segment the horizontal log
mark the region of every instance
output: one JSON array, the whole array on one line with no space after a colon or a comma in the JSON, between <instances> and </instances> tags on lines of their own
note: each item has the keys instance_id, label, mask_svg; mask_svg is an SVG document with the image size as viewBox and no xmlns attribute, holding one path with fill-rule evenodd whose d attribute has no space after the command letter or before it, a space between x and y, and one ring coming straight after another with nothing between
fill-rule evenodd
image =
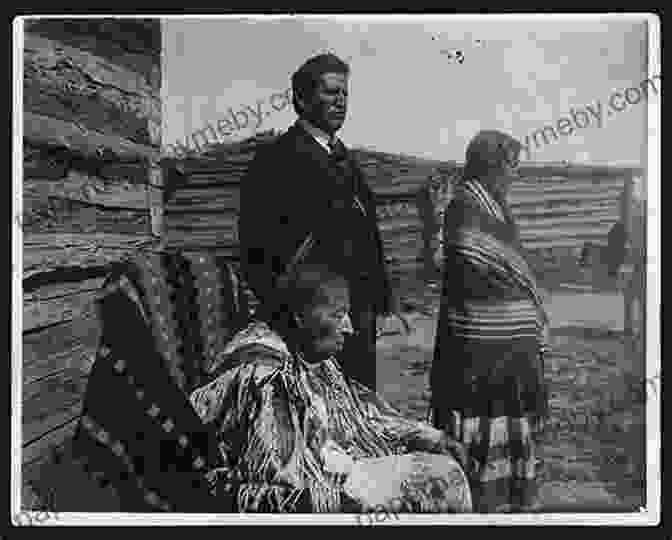
<instances>
[{"instance_id":1,"label":"horizontal log","mask_svg":"<svg viewBox=\"0 0 672 540\"><path fill-rule=\"evenodd\" d=\"M587 184L579 186L557 186L556 189L543 189L520 191L512 191L509 195L509 200L545 200L549 198L557 198L562 197L579 200L586 196L600 194L607 196L613 196L614 193L621 193L623 186L613 185L600 185Z\"/></svg>"},{"instance_id":2,"label":"horizontal log","mask_svg":"<svg viewBox=\"0 0 672 540\"><path fill-rule=\"evenodd\" d=\"M167 231L173 228L204 227L211 226L217 228L233 228L237 226L238 220L238 213L231 210L219 212L181 212L170 209L165 209L164 214L164 223Z\"/></svg>"},{"instance_id":3,"label":"horizontal log","mask_svg":"<svg viewBox=\"0 0 672 540\"><path fill-rule=\"evenodd\" d=\"M24 197L33 196L45 199L50 198L63 198L106 208L137 210L147 210L147 187L143 185L106 181L101 178L89 177L71 169L66 177L56 181L47 182L38 180L24 179L23 185Z\"/></svg>"},{"instance_id":4,"label":"horizontal log","mask_svg":"<svg viewBox=\"0 0 672 540\"><path fill-rule=\"evenodd\" d=\"M32 383L26 387L22 406L22 439L25 444L29 444L55 428L81 415L84 396L88 376L76 370L72 369Z\"/></svg>"},{"instance_id":5,"label":"horizontal log","mask_svg":"<svg viewBox=\"0 0 672 540\"><path fill-rule=\"evenodd\" d=\"M23 276L24 282L30 277L41 273L71 268L104 267L123 258L135 250L155 250L160 249L160 244L156 239L145 236L104 234L28 234L23 236Z\"/></svg>"},{"instance_id":6,"label":"horizontal log","mask_svg":"<svg viewBox=\"0 0 672 540\"><path fill-rule=\"evenodd\" d=\"M24 304L32 302L37 302L60 298L70 295L91 292L100 289L104 280L104 276L84 276L78 280L70 280L56 279L37 284L32 288L28 290L24 289L23 300Z\"/></svg>"},{"instance_id":7,"label":"horizontal log","mask_svg":"<svg viewBox=\"0 0 672 540\"><path fill-rule=\"evenodd\" d=\"M557 165L540 163L538 164L521 164L518 173L521 177L544 177L559 176L571 178L609 177L620 176L640 175L643 171L642 167L630 166L618 166L606 165L602 166L594 165Z\"/></svg>"},{"instance_id":8,"label":"horizontal log","mask_svg":"<svg viewBox=\"0 0 672 540\"><path fill-rule=\"evenodd\" d=\"M518 207L512 213L517 220L523 218L534 218L538 216L543 218L547 216L583 215L587 215L593 212L609 211L610 212L618 212L619 209L617 200L604 200L578 205L576 203L566 204L559 204L550 206L542 205L533 206L533 205Z\"/></svg>"},{"instance_id":9,"label":"horizontal log","mask_svg":"<svg viewBox=\"0 0 672 540\"><path fill-rule=\"evenodd\" d=\"M31 302L24 302L23 312L22 329L25 332L83 317L91 316L95 314L95 302L101 291L97 289L92 291L69 295L61 297Z\"/></svg>"},{"instance_id":10,"label":"horizontal log","mask_svg":"<svg viewBox=\"0 0 672 540\"><path fill-rule=\"evenodd\" d=\"M27 466L33 465L39 462L48 461L52 452L59 449L64 448L74 435L78 424L78 419L75 418L53 429L34 441L23 441L22 456L22 463Z\"/></svg>"},{"instance_id":11,"label":"horizontal log","mask_svg":"<svg viewBox=\"0 0 672 540\"><path fill-rule=\"evenodd\" d=\"M112 162L108 162L101 164L98 172L100 177L106 180L120 183L125 182L133 184L139 184L143 185L148 183L148 172L146 163L134 163Z\"/></svg>"},{"instance_id":12,"label":"horizontal log","mask_svg":"<svg viewBox=\"0 0 672 540\"><path fill-rule=\"evenodd\" d=\"M192 203L185 201L176 204L169 200L165 203L164 210L164 219L168 219L169 215L195 215L202 214L204 215L221 213L227 215L233 215L238 211L238 206L233 203L233 198L212 199L208 200L205 198L199 198Z\"/></svg>"},{"instance_id":13,"label":"horizontal log","mask_svg":"<svg viewBox=\"0 0 672 540\"><path fill-rule=\"evenodd\" d=\"M202 211L226 209L238 209L240 204L239 190L234 190L224 187L212 187L208 189L181 189L172 194L170 199L165 206L166 212L173 210L185 210Z\"/></svg>"},{"instance_id":14,"label":"horizontal log","mask_svg":"<svg viewBox=\"0 0 672 540\"><path fill-rule=\"evenodd\" d=\"M617 200L620 196L620 190L613 190L598 190L594 192L580 193L575 192L557 193L548 194L541 197L535 194L531 194L512 196L509 198L512 209L527 204L548 204L551 202L561 202L569 203L573 201L581 201L579 202L606 200Z\"/></svg>"},{"instance_id":15,"label":"horizontal log","mask_svg":"<svg viewBox=\"0 0 672 540\"><path fill-rule=\"evenodd\" d=\"M109 153L122 160L140 160L157 159L159 155L159 149L134 143L122 137L104 134L81 127L74 123L28 112L24 112L24 140L36 146L42 145L50 147L62 147L88 158L94 158L100 156L102 151Z\"/></svg>"},{"instance_id":16,"label":"horizontal log","mask_svg":"<svg viewBox=\"0 0 672 540\"><path fill-rule=\"evenodd\" d=\"M213 256L229 262L233 264L238 264L240 260L240 253L239 246L227 246L200 245L196 243L191 243L180 246L184 253L198 253L205 252Z\"/></svg>"},{"instance_id":17,"label":"horizontal log","mask_svg":"<svg viewBox=\"0 0 672 540\"><path fill-rule=\"evenodd\" d=\"M153 98L156 102L153 106L157 112L161 110L158 86L153 86L149 84L146 78L137 73L84 50L32 33L25 33L24 38L24 65L28 67L34 66L46 70L66 67L79 78L88 80L110 91L115 90L142 98ZM160 119L160 113L153 115Z\"/></svg>"},{"instance_id":18,"label":"horizontal log","mask_svg":"<svg viewBox=\"0 0 672 540\"><path fill-rule=\"evenodd\" d=\"M171 247L175 245L191 244L217 246L235 246L238 244L237 231L229 229L216 230L208 229L185 230L167 229L164 235L164 239L167 245Z\"/></svg>"},{"instance_id":19,"label":"horizontal log","mask_svg":"<svg viewBox=\"0 0 672 540\"><path fill-rule=\"evenodd\" d=\"M23 335L22 350L22 376L24 384L29 384L37 379L45 377L62 370L76 368L85 373L89 372L95 357L101 333L101 323L97 317L88 317L77 319Z\"/></svg>"},{"instance_id":20,"label":"horizontal log","mask_svg":"<svg viewBox=\"0 0 672 540\"><path fill-rule=\"evenodd\" d=\"M41 234L45 233L56 234L106 234L147 235L150 229L149 214L148 210L116 210L94 206L65 199L49 199L46 204L40 201L24 201L24 211L22 223L22 230L24 234Z\"/></svg>"},{"instance_id":21,"label":"horizontal log","mask_svg":"<svg viewBox=\"0 0 672 540\"><path fill-rule=\"evenodd\" d=\"M606 240L605 238L593 235L589 235L585 237L559 238L551 239L545 239L527 240L522 243L527 249L544 249L577 248L581 248L586 242L590 242L596 245L606 245Z\"/></svg>"},{"instance_id":22,"label":"horizontal log","mask_svg":"<svg viewBox=\"0 0 672 540\"><path fill-rule=\"evenodd\" d=\"M91 130L108 135L117 135L141 145L152 145L147 117L151 112L140 96L128 95L116 90L108 90L107 87L92 83L79 72L58 66L48 69L33 65L27 62L24 71L24 111L75 123Z\"/></svg>"},{"instance_id":23,"label":"horizontal log","mask_svg":"<svg viewBox=\"0 0 672 540\"><path fill-rule=\"evenodd\" d=\"M588 178L581 180L567 178L558 180L551 182L535 182L533 179L522 182L514 182L511 186L510 191L512 194L523 193L544 193L560 191L573 190L581 191L585 189L614 188L618 188L622 189L625 184L626 178L621 177L611 178L598 178Z\"/></svg>"},{"instance_id":24,"label":"horizontal log","mask_svg":"<svg viewBox=\"0 0 672 540\"><path fill-rule=\"evenodd\" d=\"M80 19L42 19L26 21L25 31L28 32L47 36L59 41L63 41L75 37L86 37L93 38L104 43L117 45L120 49L126 52L132 52L160 60L161 46L161 22L159 18L149 19L123 19L101 18L89 19L84 18ZM108 57L114 59L115 55Z\"/></svg>"},{"instance_id":25,"label":"horizontal log","mask_svg":"<svg viewBox=\"0 0 672 540\"><path fill-rule=\"evenodd\" d=\"M572 229L576 227L583 227L596 224L614 224L618 219L618 214L614 211L609 212L594 212L588 216L584 215L577 216L573 215L547 218L517 219L518 224L522 231L543 230L550 227L560 227Z\"/></svg>"},{"instance_id":26,"label":"horizontal log","mask_svg":"<svg viewBox=\"0 0 672 540\"><path fill-rule=\"evenodd\" d=\"M598 226L591 226L577 227L571 230L568 226L542 230L521 230L520 236L523 241L530 241L562 239L566 239L573 238L581 240L586 238L590 238L606 236L612 224L606 224Z\"/></svg>"},{"instance_id":27,"label":"horizontal log","mask_svg":"<svg viewBox=\"0 0 672 540\"><path fill-rule=\"evenodd\" d=\"M40 181L60 181L68 177L70 171L81 175L121 184L139 184L143 185L147 184L148 175L146 163L140 162L106 161L97 157L84 158L63 148L36 147L24 141L23 177L25 181L29 180Z\"/></svg>"},{"instance_id":28,"label":"horizontal log","mask_svg":"<svg viewBox=\"0 0 672 540\"><path fill-rule=\"evenodd\" d=\"M165 223L164 237L168 238L174 236L181 236L188 235L192 233L197 236L208 233L209 230L212 235L222 235L222 237L231 238L233 242L237 236L237 223L230 220L217 220L213 218L211 221L206 219L200 220L191 219L178 222L168 219Z\"/></svg>"}]
</instances>

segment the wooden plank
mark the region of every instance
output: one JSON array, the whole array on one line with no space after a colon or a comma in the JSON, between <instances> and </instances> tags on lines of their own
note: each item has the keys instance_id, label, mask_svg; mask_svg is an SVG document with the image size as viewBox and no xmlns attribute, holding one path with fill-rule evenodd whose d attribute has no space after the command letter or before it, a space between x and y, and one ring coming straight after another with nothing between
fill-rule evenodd
<instances>
[{"instance_id":1,"label":"wooden plank","mask_svg":"<svg viewBox=\"0 0 672 540\"><path fill-rule=\"evenodd\" d=\"M105 208L139 210L147 210L147 187L143 185L106 181L101 178L91 177L71 169L66 177L56 181L43 181L25 178L23 183L24 197L33 196L45 199L50 198L63 198Z\"/></svg>"},{"instance_id":2,"label":"wooden plank","mask_svg":"<svg viewBox=\"0 0 672 540\"><path fill-rule=\"evenodd\" d=\"M95 357L101 333L101 323L97 317L79 318L34 332L23 334L22 351L22 376L24 384L29 384L34 381L64 369L76 368L85 373L89 372Z\"/></svg>"},{"instance_id":3,"label":"wooden plank","mask_svg":"<svg viewBox=\"0 0 672 540\"><path fill-rule=\"evenodd\" d=\"M22 221L21 226L24 234L58 233L67 234L103 234L146 235L150 229L149 210L130 210L112 209L65 199L49 198L45 201L40 198L27 197L24 201Z\"/></svg>"},{"instance_id":4,"label":"wooden plank","mask_svg":"<svg viewBox=\"0 0 672 540\"><path fill-rule=\"evenodd\" d=\"M47 36L61 42L68 42L68 39L89 38L105 45L117 45L116 50L105 58L115 59L120 52L135 53L159 61L161 51L161 24L160 19L116 19L106 18L50 19L46 18L26 22L26 32Z\"/></svg>"},{"instance_id":5,"label":"wooden plank","mask_svg":"<svg viewBox=\"0 0 672 540\"><path fill-rule=\"evenodd\" d=\"M521 230L539 230L551 227L553 228L562 226L564 228L584 227L590 225L607 223L612 224L618 220L618 215L616 211L606 212L594 212L589 215L570 215L559 217L550 217L542 218L536 217L529 219L518 219L517 221Z\"/></svg>"},{"instance_id":6,"label":"wooden plank","mask_svg":"<svg viewBox=\"0 0 672 540\"><path fill-rule=\"evenodd\" d=\"M519 175L523 177L540 177L561 176L575 178L587 178L599 176L602 177L627 176L641 174L641 167L631 166L614 166L606 165L602 166L590 165L559 165L539 163L535 164L525 163L520 165Z\"/></svg>"},{"instance_id":7,"label":"wooden plank","mask_svg":"<svg viewBox=\"0 0 672 540\"><path fill-rule=\"evenodd\" d=\"M237 246L238 242L237 231L229 229L219 229L177 230L173 228L165 231L164 236L166 242L169 246L190 244L214 246Z\"/></svg>"},{"instance_id":8,"label":"wooden plank","mask_svg":"<svg viewBox=\"0 0 672 540\"><path fill-rule=\"evenodd\" d=\"M108 135L118 135L141 145L151 145L147 115L151 113L151 109L147 110L139 104L140 98L94 83L75 70L64 68L59 65L46 70L40 66L32 65L27 61L24 71L24 110L37 114L75 123L88 129Z\"/></svg>"},{"instance_id":9,"label":"wooden plank","mask_svg":"<svg viewBox=\"0 0 672 540\"><path fill-rule=\"evenodd\" d=\"M148 165L148 171L149 185L147 195L147 203L150 212L151 228L152 235L160 237L164 234L164 197L163 190L164 184L163 171L158 160L152 160Z\"/></svg>"},{"instance_id":10,"label":"wooden plank","mask_svg":"<svg viewBox=\"0 0 672 540\"><path fill-rule=\"evenodd\" d=\"M27 234L23 236L23 281L34 275L59 269L90 267L98 266L103 267L119 260L135 250L160 250L162 246L154 239L147 236L103 234Z\"/></svg>"},{"instance_id":11,"label":"wooden plank","mask_svg":"<svg viewBox=\"0 0 672 540\"><path fill-rule=\"evenodd\" d=\"M597 185L589 183L578 185L556 186L553 188L543 188L524 190L512 190L509 195L509 200L529 200L531 199L544 200L549 197L556 197L564 196L570 198L580 199L587 195L596 194L612 194L617 191L621 191L622 187L621 183L609 185L605 184Z\"/></svg>"},{"instance_id":12,"label":"wooden plank","mask_svg":"<svg viewBox=\"0 0 672 540\"><path fill-rule=\"evenodd\" d=\"M239 193L223 188L212 188L208 190L180 190L173 195L170 200L166 202L164 212L167 215L172 213L187 212L193 213L204 212L230 212L239 208L240 202Z\"/></svg>"},{"instance_id":13,"label":"wooden plank","mask_svg":"<svg viewBox=\"0 0 672 540\"><path fill-rule=\"evenodd\" d=\"M24 139L34 145L43 145L51 147L63 147L89 158L99 157L103 151L112 154L116 159L131 160L158 159L160 150L147 146L138 144L118 136L108 135L86 129L74 123L28 112L24 112Z\"/></svg>"},{"instance_id":14,"label":"wooden plank","mask_svg":"<svg viewBox=\"0 0 672 540\"><path fill-rule=\"evenodd\" d=\"M22 407L22 440L24 445L29 444L55 428L81 415L83 402L88 376L76 369L69 369L25 386Z\"/></svg>"},{"instance_id":15,"label":"wooden plank","mask_svg":"<svg viewBox=\"0 0 672 540\"><path fill-rule=\"evenodd\" d=\"M44 460L54 449L63 448L68 441L73 437L77 427L77 419L73 419L64 423L64 424L53 429L35 441L25 444L27 441L23 441L22 456L22 462L25 464L31 464L39 460Z\"/></svg>"},{"instance_id":16,"label":"wooden plank","mask_svg":"<svg viewBox=\"0 0 672 540\"><path fill-rule=\"evenodd\" d=\"M533 204L537 205L542 203L547 203L551 201L561 201L565 202L576 201L585 202L589 201L608 200L617 199L620 194L621 189L611 189L607 190L598 190L594 192L583 193L573 192L545 194L542 198L535 194L513 195L509 198L512 209L527 204Z\"/></svg>"},{"instance_id":17,"label":"wooden plank","mask_svg":"<svg viewBox=\"0 0 672 540\"><path fill-rule=\"evenodd\" d=\"M548 206L543 205L524 207L518 207L513 213L514 217L518 219L527 217L530 218L540 216L546 216L585 215L593 212L606 211L616 211L618 207L616 201L609 199L608 200L593 202L588 204L577 206L577 204L560 204Z\"/></svg>"},{"instance_id":18,"label":"wooden plank","mask_svg":"<svg viewBox=\"0 0 672 540\"><path fill-rule=\"evenodd\" d=\"M96 313L95 302L101 291L97 289L93 291L80 293L50 299L31 302L24 302L23 313L23 332L32 331L44 327L64 322L83 317L92 316Z\"/></svg>"},{"instance_id":19,"label":"wooden plank","mask_svg":"<svg viewBox=\"0 0 672 540\"><path fill-rule=\"evenodd\" d=\"M74 171L82 175L122 184L147 184L147 174L146 165L142 162L107 161L97 158L84 158L73 153L64 148L54 148L33 146L24 140L23 167L24 181L29 180L43 181L48 180L60 181L68 177L69 171Z\"/></svg>"},{"instance_id":20,"label":"wooden plank","mask_svg":"<svg viewBox=\"0 0 672 540\"><path fill-rule=\"evenodd\" d=\"M589 235L584 237L559 238L551 239L545 239L527 240L523 241L523 245L528 249L545 249L572 248L581 248L586 242L590 242L596 245L606 245L606 239L596 235Z\"/></svg>"},{"instance_id":21,"label":"wooden plank","mask_svg":"<svg viewBox=\"0 0 672 540\"><path fill-rule=\"evenodd\" d=\"M146 163L133 163L113 162L101 163L98 173L100 177L104 179L116 182L127 182L133 184L140 184L145 185L148 181L148 177Z\"/></svg>"},{"instance_id":22,"label":"wooden plank","mask_svg":"<svg viewBox=\"0 0 672 540\"><path fill-rule=\"evenodd\" d=\"M150 85L146 78L117 64L78 48L32 33L25 33L24 38L24 65L33 71L42 70L45 74L60 67L67 68L72 75L96 84L106 91L108 97L114 91L136 96L139 100L137 104L138 111L143 111L142 117L149 117L160 118L160 112L161 108L159 95L156 91L159 87ZM153 97L152 110L146 110L147 104L142 101L145 96Z\"/></svg>"},{"instance_id":23,"label":"wooden plank","mask_svg":"<svg viewBox=\"0 0 672 540\"><path fill-rule=\"evenodd\" d=\"M532 179L522 182L515 182L511 185L510 194L525 193L544 193L571 190L585 190L604 188L621 188L627 179L619 177L613 178L598 178L575 179L565 178L553 182L535 181Z\"/></svg>"},{"instance_id":24,"label":"wooden plank","mask_svg":"<svg viewBox=\"0 0 672 540\"><path fill-rule=\"evenodd\" d=\"M81 280L72 281L52 280L37 284L28 290L24 290L23 299L24 303L44 301L69 295L94 291L100 289L104 280L103 276L83 276Z\"/></svg>"},{"instance_id":25,"label":"wooden plank","mask_svg":"<svg viewBox=\"0 0 672 540\"><path fill-rule=\"evenodd\" d=\"M580 240L604 236L606 241L606 236L613 223L608 223L598 226L588 226L578 227L572 230L567 227L558 228L547 230L522 230L520 235L523 242L562 239L567 239L571 238Z\"/></svg>"}]
</instances>

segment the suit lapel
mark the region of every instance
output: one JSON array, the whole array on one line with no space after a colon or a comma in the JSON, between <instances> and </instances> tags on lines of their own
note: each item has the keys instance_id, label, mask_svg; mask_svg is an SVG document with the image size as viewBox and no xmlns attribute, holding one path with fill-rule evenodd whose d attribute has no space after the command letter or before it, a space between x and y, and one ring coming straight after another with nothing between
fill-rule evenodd
<instances>
[{"instance_id":1,"label":"suit lapel","mask_svg":"<svg viewBox=\"0 0 672 540\"><path fill-rule=\"evenodd\" d=\"M354 174L352 159L346 147L339 141L340 146L343 153L343 158L337 165L331 160L329 152L321 145L304 129L296 123L290 130L295 131L294 135L298 152L310 159L317 178L325 178L327 185L320 185L319 189L327 189L332 195L331 201L340 201L344 204L352 205L366 217L367 212L361 196L361 187L356 180L356 175Z\"/></svg>"}]
</instances>

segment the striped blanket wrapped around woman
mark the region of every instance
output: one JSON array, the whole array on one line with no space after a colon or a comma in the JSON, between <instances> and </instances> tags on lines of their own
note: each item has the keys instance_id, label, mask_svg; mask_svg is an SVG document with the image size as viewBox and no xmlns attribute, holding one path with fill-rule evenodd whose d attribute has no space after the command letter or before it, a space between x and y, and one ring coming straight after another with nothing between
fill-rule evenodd
<instances>
[{"instance_id":1,"label":"striped blanket wrapped around woman","mask_svg":"<svg viewBox=\"0 0 672 540\"><path fill-rule=\"evenodd\" d=\"M446 212L443 236L444 281L435 355L431 376L433 422L448 431L467 446L470 456L468 470L477 511L496 511L529 506L534 494L534 453L532 432L547 412L547 399L543 371L543 358L548 348L546 337L548 319L537 285L537 281L520 242L517 227L506 204L489 193L477 179L461 181Z\"/></svg>"}]
</instances>

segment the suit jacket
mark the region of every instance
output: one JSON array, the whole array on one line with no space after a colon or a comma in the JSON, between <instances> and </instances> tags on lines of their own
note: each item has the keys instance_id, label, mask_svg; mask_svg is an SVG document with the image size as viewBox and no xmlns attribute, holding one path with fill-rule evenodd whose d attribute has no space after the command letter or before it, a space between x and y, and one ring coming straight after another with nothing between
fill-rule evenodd
<instances>
[{"instance_id":1,"label":"suit jacket","mask_svg":"<svg viewBox=\"0 0 672 540\"><path fill-rule=\"evenodd\" d=\"M391 310L391 287L385 264L373 193L365 181L362 171L345 148L340 148L340 161L330 155L305 129L295 124L272 144L258 151L242 184L239 221L242 271L251 288L263 303L271 300L275 276L281 274L308 234L312 234L316 242L305 262L321 262L345 276L353 287L359 285L357 294L369 298L353 298L358 304L368 303L378 315Z\"/></svg>"}]
</instances>

